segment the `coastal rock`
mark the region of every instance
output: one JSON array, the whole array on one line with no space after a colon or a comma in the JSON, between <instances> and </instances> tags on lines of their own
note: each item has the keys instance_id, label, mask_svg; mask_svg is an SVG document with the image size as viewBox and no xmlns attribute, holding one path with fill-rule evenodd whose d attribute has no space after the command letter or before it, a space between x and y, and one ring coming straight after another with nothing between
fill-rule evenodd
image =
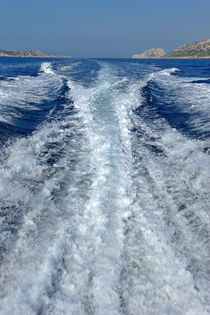
<instances>
[{"instance_id":1,"label":"coastal rock","mask_svg":"<svg viewBox=\"0 0 210 315\"><path fill-rule=\"evenodd\" d=\"M0 50L0 57L28 57L45 58L72 58L68 56L58 55L47 55L37 50L18 51L16 50Z\"/></svg>"},{"instance_id":2,"label":"coastal rock","mask_svg":"<svg viewBox=\"0 0 210 315\"><path fill-rule=\"evenodd\" d=\"M177 48L171 52L165 55L164 58L166 57L167 58L210 58L210 39L206 39L206 40L199 41L188 44Z\"/></svg>"},{"instance_id":3,"label":"coastal rock","mask_svg":"<svg viewBox=\"0 0 210 315\"><path fill-rule=\"evenodd\" d=\"M165 55L167 53L161 48L154 48L147 50L141 54L136 54L131 57L133 58L159 58Z\"/></svg>"}]
</instances>

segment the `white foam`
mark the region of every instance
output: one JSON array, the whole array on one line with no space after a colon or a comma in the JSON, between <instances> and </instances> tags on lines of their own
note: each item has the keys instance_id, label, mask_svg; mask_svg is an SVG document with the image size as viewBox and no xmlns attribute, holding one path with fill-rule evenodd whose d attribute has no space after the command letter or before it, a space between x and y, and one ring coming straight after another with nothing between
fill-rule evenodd
<instances>
[{"instance_id":1,"label":"white foam","mask_svg":"<svg viewBox=\"0 0 210 315\"><path fill-rule=\"evenodd\" d=\"M209 182L208 175L203 173L208 170L209 158L202 150L206 143L195 141L189 141L175 130L171 129L164 120L157 118L150 120L145 120L143 111L137 115L133 115L133 122L136 129L141 131L140 136L134 136L132 140L136 158L134 177L134 187L136 187L136 200L133 206L133 217L130 221L130 225L125 252L128 258L128 263L124 273L124 299L126 306L126 313L131 314L138 314L138 310L141 309L142 314L200 314L208 314L208 308L204 306L209 298L207 291L209 285L208 274L208 259L209 251L205 244L208 239L196 236L199 231L205 235L207 231L205 224L209 219L208 204L208 192ZM154 146L163 152L160 156L151 150ZM179 213L179 207L184 205L184 211ZM187 221L187 217L191 216L191 220Z\"/></svg>"},{"instance_id":2,"label":"white foam","mask_svg":"<svg viewBox=\"0 0 210 315\"><path fill-rule=\"evenodd\" d=\"M129 202L126 192L129 182L128 174L122 159L122 146L128 144L123 141L126 139L126 132L118 132L120 116L118 112L115 113L115 95L112 95L111 75L106 67L101 72L95 86L91 88L86 88L77 84L69 80L70 94L74 101L74 105L78 108L79 114L84 124L88 141L87 145L90 152L90 170L92 174L92 181L89 193L89 200L84 205L82 213L78 218L75 215L76 224L75 237L78 245L72 247L70 252L66 259L69 262L67 275L64 274L61 281L62 285L61 290L56 293L54 303L50 309L50 313L56 314L59 310L66 314L77 312L80 314L84 314L83 307L87 311L88 307L93 312L100 314L120 314L120 302L118 288L121 267L120 258L123 242L123 225L122 221L125 215L126 206ZM65 295L68 295L68 299L63 300ZM117 111L123 111L123 107ZM121 136L122 145L119 138Z\"/></svg>"},{"instance_id":3,"label":"white foam","mask_svg":"<svg viewBox=\"0 0 210 315\"><path fill-rule=\"evenodd\" d=\"M53 289L53 280L57 273L66 249L67 243L72 241L68 236L68 228L71 217L71 211L65 203L65 198L56 201L54 195L61 194L61 185L63 185L64 195L67 189L65 184L70 175L73 188L83 167L87 167L84 156L80 165L78 166L79 170L71 171L70 159L79 159L77 154L78 148L77 143L71 143L71 137L77 134L78 115L64 115L65 119L56 123L48 124L30 137L19 140L4 152L9 158L1 166L1 195L4 201L5 207L11 207L12 212L17 207L21 220L15 242L13 241L12 232L6 234L6 244L9 250L5 261L1 267L1 274L5 284L1 289L2 294L0 312L2 314L35 314L41 306L47 304L48 295ZM63 156L56 164L49 167L47 161L60 150ZM72 208L76 211L75 205L78 201L79 195L74 198L72 193ZM68 105L64 111L68 111ZM76 191L80 188L75 187ZM7 224L6 220L3 224Z\"/></svg>"},{"instance_id":4,"label":"white foam","mask_svg":"<svg viewBox=\"0 0 210 315\"><path fill-rule=\"evenodd\" d=\"M170 75L176 72L180 71L180 69L176 68L170 68L166 69L159 71L159 74L166 75Z\"/></svg>"},{"instance_id":5,"label":"white foam","mask_svg":"<svg viewBox=\"0 0 210 315\"><path fill-rule=\"evenodd\" d=\"M38 105L43 102L53 100L61 88L63 84L62 78L54 73L51 69L51 65L47 63L43 63L41 66L42 70L39 75L34 77L28 76L20 76L15 79L17 80L3 81L0 82L0 120L12 124L14 120L19 118L23 115L21 109L29 110L36 110Z\"/></svg>"},{"instance_id":6,"label":"white foam","mask_svg":"<svg viewBox=\"0 0 210 315\"><path fill-rule=\"evenodd\" d=\"M45 62L41 64L40 68L40 72L43 72L49 74L54 74L54 71L52 70L52 66L50 62Z\"/></svg>"}]
</instances>

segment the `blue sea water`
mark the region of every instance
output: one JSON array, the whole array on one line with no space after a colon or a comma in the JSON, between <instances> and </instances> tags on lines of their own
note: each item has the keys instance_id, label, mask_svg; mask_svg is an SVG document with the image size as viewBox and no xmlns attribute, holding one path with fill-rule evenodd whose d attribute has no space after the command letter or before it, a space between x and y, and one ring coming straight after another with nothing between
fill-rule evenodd
<instances>
[{"instance_id":1,"label":"blue sea water","mask_svg":"<svg viewBox=\"0 0 210 315\"><path fill-rule=\"evenodd\" d=\"M210 195L210 60L146 60L124 59L66 59L0 58L0 286L0 315L19 315L35 314L100 315L198 315L210 314Z\"/></svg>"}]
</instances>

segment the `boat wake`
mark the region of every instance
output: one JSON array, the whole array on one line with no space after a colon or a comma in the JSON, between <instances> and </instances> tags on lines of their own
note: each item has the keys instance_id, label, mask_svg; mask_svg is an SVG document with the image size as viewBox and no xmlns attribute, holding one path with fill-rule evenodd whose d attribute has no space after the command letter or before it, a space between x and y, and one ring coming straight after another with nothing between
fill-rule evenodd
<instances>
[{"instance_id":1,"label":"boat wake","mask_svg":"<svg viewBox=\"0 0 210 315\"><path fill-rule=\"evenodd\" d=\"M12 136L8 137L7 129L3 130L6 136L0 155L1 164L0 175L1 265L0 314L98 314L103 315L136 314L210 314L209 291L210 284L209 247L210 226L209 221L209 156L208 124L200 125L204 116L209 123L207 104L209 97L203 91L209 87L190 82L189 78L181 78L176 75L177 69L162 69L146 66L143 72L141 66L124 65L102 61L84 61L69 65L43 63L35 76L24 76L0 82L1 122L13 127ZM181 110L181 99L185 104L184 111L189 117L185 125L176 116ZM196 95L203 95L203 106L199 113ZM185 88L193 91L184 95ZM39 114L42 118L37 122ZM25 124L29 121L30 128Z\"/></svg>"}]
</instances>

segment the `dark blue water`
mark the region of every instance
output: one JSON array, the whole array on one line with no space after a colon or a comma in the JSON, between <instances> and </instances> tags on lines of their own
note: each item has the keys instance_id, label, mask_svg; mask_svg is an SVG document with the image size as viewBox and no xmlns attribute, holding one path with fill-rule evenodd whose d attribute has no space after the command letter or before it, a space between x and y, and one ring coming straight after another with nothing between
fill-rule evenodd
<instances>
[{"instance_id":1,"label":"dark blue water","mask_svg":"<svg viewBox=\"0 0 210 315\"><path fill-rule=\"evenodd\" d=\"M0 278L0 314L102 314L107 315L124 314L129 315L210 314L210 269L209 265L210 249L209 198L210 179L210 60L143 60L121 59L68 59L0 58Z\"/></svg>"}]
</instances>

